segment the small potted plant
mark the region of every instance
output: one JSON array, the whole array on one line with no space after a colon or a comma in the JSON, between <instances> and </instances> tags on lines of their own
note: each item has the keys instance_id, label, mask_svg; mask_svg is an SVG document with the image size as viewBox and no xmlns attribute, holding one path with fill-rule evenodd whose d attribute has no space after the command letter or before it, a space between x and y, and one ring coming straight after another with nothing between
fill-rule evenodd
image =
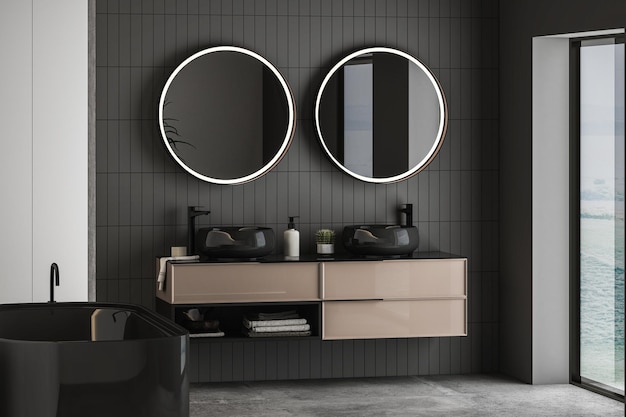
<instances>
[{"instance_id":1,"label":"small potted plant","mask_svg":"<svg viewBox=\"0 0 626 417\"><path fill-rule=\"evenodd\" d=\"M334 253L335 231L328 229L319 229L315 234L315 239L317 246L317 253L321 255L329 255Z\"/></svg>"}]
</instances>

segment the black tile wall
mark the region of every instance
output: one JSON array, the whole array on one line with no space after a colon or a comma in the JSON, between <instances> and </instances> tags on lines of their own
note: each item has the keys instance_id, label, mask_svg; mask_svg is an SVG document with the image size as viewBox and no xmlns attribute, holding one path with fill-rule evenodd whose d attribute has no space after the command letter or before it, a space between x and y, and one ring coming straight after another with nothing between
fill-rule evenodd
<instances>
[{"instance_id":1,"label":"black tile wall","mask_svg":"<svg viewBox=\"0 0 626 417\"><path fill-rule=\"evenodd\" d=\"M282 341L243 343L197 343L191 348L196 380L274 379L483 372L496 371L498 360L498 179L498 0L476 0L97 0L96 42L97 150L97 300L131 302L154 308L155 256L168 254L171 246L186 245L186 206L195 205L211 208L212 214L198 223L215 225L252 224L273 227L279 238L277 251L282 253L282 234L289 215L299 215L302 253L313 251L312 233L322 226L340 230L344 224L364 222L397 222L396 206L410 201L415 207L414 221L421 233L420 251L439 250L469 257L469 336L461 338L436 338L365 341ZM288 154L274 170L254 182L237 186L222 186L203 183L178 168L162 146L156 118L160 90L175 66L194 52L215 45L234 45L248 48L264 56L281 71L293 89L298 113L297 131ZM449 130L440 154L426 170L409 180L389 185L366 184L343 174L324 157L314 132L313 103L323 76L338 59L357 49L372 46L392 46L416 56L432 69L443 86L449 105Z\"/></svg>"}]
</instances>

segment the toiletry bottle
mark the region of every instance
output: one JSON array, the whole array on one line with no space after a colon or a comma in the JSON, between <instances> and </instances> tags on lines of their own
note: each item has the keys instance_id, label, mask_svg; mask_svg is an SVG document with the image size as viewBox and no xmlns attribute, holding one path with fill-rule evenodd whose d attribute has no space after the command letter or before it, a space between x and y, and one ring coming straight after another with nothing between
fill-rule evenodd
<instances>
[{"instance_id":1,"label":"toiletry bottle","mask_svg":"<svg viewBox=\"0 0 626 417\"><path fill-rule=\"evenodd\" d=\"M290 257L299 257L299 231L295 229L294 217L295 218L299 216L289 216L288 229L284 231L284 255Z\"/></svg>"}]
</instances>

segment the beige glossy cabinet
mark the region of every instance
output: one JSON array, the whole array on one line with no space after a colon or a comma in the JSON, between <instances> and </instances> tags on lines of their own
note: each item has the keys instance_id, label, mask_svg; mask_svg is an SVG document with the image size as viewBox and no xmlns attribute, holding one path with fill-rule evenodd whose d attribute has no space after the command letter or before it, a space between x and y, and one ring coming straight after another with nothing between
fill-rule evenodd
<instances>
[{"instance_id":1,"label":"beige glossy cabinet","mask_svg":"<svg viewBox=\"0 0 626 417\"><path fill-rule=\"evenodd\" d=\"M419 260L399 260L365 261L323 263L321 267L323 300L389 299L411 299L466 296L466 280L465 276L466 266L465 259L421 259Z\"/></svg>"},{"instance_id":2,"label":"beige glossy cabinet","mask_svg":"<svg viewBox=\"0 0 626 417\"><path fill-rule=\"evenodd\" d=\"M157 291L157 297L170 304L240 303L281 302L319 301L319 284L318 265L314 263L264 263L249 262L245 263L190 263L184 264L168 263L166 276L165 291Z\"/></svg>"},{"instance_id":3,"label":"beige glossy cabinet","mask_svg":"<svg viewBox=\"0 0 626 417\"><path fill-rule=\"evenodd\" d=\"M465 300L393 300L371 301L367 300L332 302L323 302L323 312L322 337L327 340L340 339L361 339L386 338L453 336L466 336L465 313Z\"/></svg>"},{"instance_id":4,"label":"beige glossy cabinet","mask_svg":"<svg viewBox=\"0 0 626 417\"><path fill-rule=\"evenodd\" d=\"M168 263L164 291L157 290L158 304L169 307L164 310L171 313L176 306L203 305L223 305L242 303L294 303L307 304L317 310L317 314L311 313L314 322L319 322L319 310L321 304L321 324L318 329L322 339L350 339L461 336L467 335L467 260L463 258L410 259L343 261L212 263Z\"/></svg>"},{"instance_id":5,"label":"beige glossy cabinet","mask_svg":"<svg viewBox=\"0 0 626 417\"><path fill-rule=\"evenodd\" d=\"M466 259L421 259L417 260L394 260L371 262L366 261L325 263L320 266L322 309L322 339L348 339L445 336L467 336L467 300Z\"/></svg>"}]
</instances>

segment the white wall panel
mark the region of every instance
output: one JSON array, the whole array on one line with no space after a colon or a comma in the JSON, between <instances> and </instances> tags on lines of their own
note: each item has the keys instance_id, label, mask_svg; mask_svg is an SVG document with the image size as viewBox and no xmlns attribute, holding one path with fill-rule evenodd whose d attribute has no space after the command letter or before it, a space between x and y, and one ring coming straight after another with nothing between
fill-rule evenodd
<instances>
[{"instance_id":1,"label":"white wall panel","mask_svg":"<svg viewBox=\"0 0 626 417\"><path fill-rule=\"evenodd\" d=\"M533 310L532 353L533 357L532 382L537 384L548 383L569 383L569 39L540 37L533 40L533 190L532 195L533 215L532 232Z\"/></svg>"},{"instance_id":2,"label":"white wall panel","mask_svg":"<svg viewBox=\"0 0 626 417\"><path fill-rule=\"evenodd\" d=\"M3 61L0 71L2 101L0 109L4 129L3 150L0 154L0 189L4 197L0 212L0 258L4 270L0 277L0 303L15 302L48 301L49 295L49 270L52 262L57 262L61 270L61 285L57 290L57 300L87 300L88 264L88 192L87 187L88 165L88 84L87 80L88 52L88 3L82 0L66 0L51 2L43 0L9 0L0 3L0 51Z\"/></svg>"},{"instance_id":3,"label":"white wall panel","mask_svg":"<svg viewBox=\"0 0 626 417\"><path fill-rule=\"evenodd\" d=\"M23 0L3 0L0 4L0 54L2 61L0 68L0 119L2 127L2 148L0 152L0 191L1 195L0 214L0 262L2 266L0 277L0 303L31 301L32 295L32 128L32 2Z\"/></svg>"},{"instance_id":4,"label":"white wall panel","mask_svg":"<svg viewBox=\"0 0 626 417\"><path fill-rule=\"evenodd\" d=\"M88 2L81 0L60 0L52 2L45 0L34 0L33 5L33 236L33 301L46 301L49 297L49 270L52 262L58 263L61 275L61 286L56 290L58 300L86 301L88 276L88 197L87 193L88 171L88 37Z\"/></svg>"}]
</instances>

